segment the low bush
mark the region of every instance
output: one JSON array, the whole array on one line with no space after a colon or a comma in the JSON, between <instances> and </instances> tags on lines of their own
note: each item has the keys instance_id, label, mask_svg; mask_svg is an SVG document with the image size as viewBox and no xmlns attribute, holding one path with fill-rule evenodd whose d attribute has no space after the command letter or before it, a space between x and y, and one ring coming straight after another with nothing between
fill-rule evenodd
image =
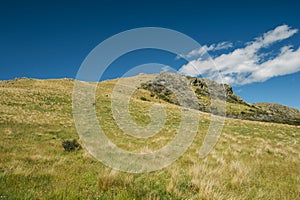
<instances>
[{"instance_id":1,"label":"low bush","mask_svg":"<svg viewBox=\"0 0 300 200\"><path fill-rule=\"evenodd\" d=\"M78 143L76 139L72 139L74 140L64 140L62 143L62 145L65 151L70 152L72 151L81 149L81 145Z\"/></svg>"}]
</instances>

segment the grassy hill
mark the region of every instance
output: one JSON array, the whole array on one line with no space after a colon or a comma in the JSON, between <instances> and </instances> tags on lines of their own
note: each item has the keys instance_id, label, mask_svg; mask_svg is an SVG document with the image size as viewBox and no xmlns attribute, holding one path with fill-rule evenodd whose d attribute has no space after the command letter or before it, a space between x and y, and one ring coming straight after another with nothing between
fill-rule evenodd
<instances>
[{"instance_id":1,"label":"grassy hill","mask_svg":"<svg viewBox=\"0 0 300 200\"><path fill-rule=\"evenodd\" d=\"M110 169L92 157L84 148L70 152L65 151L62 145L63 140L75 139L79 141L72 115L72 94L74 81L69 79L51 80L21 79L0 82L0 199L298 199L300 195L300 126L227 118L220 138L217 144L207 157L202 159L198 158L198 152L209 126L211 114L197 110L200 117L198 132L191 146L178 160L171 165L161 170L149 173L139 174L131 174ZM147 139L135 138L127 135L119 128L112 115L110 96L118 79L98 83L95 106L100 125L109 139L123 149L136 152L147 152L161 148L167 144L175 135L180 122L181 108L172 102L168 102L142 87L135 91L130 100L130 111L132 119L138 124L146 125L150 122L149 111L154 103L163 104L167 112L167 118L164 128L157 134ZM133 79L145 82L153 80L154 76L141 75L136 77L127 78L128 88ZM270 110L274 108L268 104L252 105L258 109ZM230 111L241 112L241 106L232 102ZM279 111L269 111L274 113L283 112L281 108ZM247 109L249 104L243 104Z\"/></svg>"}]
</instances>

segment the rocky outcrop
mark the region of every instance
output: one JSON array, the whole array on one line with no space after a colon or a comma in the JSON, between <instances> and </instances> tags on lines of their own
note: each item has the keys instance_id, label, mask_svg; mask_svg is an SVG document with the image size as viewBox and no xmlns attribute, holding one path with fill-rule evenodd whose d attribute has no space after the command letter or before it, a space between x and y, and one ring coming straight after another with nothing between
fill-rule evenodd
<instances>
[{"instance_id":1,"label":"rocky outcrop","mask_svg":"<svg viewBox=\"0 0 300 200\"><path fill-rule=\"evenodd\" d=\"M300 125L300 111L289 107L277 104L266 103L248 104L240 97L235 94L231 86L226 84L220 84L212 80L187 76L165 72L158 75L154 78L141 84L141 88L145 89L151 92L151 96L155 97L170 103L193 109L195 109L206 112L211 112L215 114L219 113L216 107L211 107L211 101L212 99L226 102L226 113L227 117L259 121L283 123L295 125Z\"/></svg>"},{"instance_id":2,"label":"rocky outcrop","mask_svg":"<svg viewBox=\"0 0 300 200\"><path fill-rule=\"evenodd\" d=\"M165 73L161 73L152 80L146 82L141 84L141 88L151 91L151 96L156 96L161 99L167 102L186 107L199 110L200 108L204 106L202 102L198 101L198 100L195 95L194 92L190 86L190 81L184 76L179 75L177 74Z\"/></svg>"},{"instance_id":3,"label":"rocky outcrop","mask_svg":"<svg viewBox=\"0 0 300 200\"><path fill-rule=\"evenodd\" d=\"M233 93L232 87L226 84L218 84L217 82L207 79L192 77L187 76L187 77L190 81L190 85L195 87L195 93L199 95L211 97L209 98L215 98L223 100L226 100L227 102L238 103L247 104L241 98Z\"/></svg>"},{"instance_id":4,"label":"rocky outcrop","mask_svg":"<svg viewBox=\"0 0 300 200\"><path fill-rule=\"evenodd\" d=\"M266 112L268 114L262 115L260 116L262 121L271 121L281 123L285 123L295 125L300 125L300 111L297 109L288 107L280 104L272 103L267 103L263 102L265 103L259 103L253 104L257 107L262 111Z\"/></svg>"}]
</instances>

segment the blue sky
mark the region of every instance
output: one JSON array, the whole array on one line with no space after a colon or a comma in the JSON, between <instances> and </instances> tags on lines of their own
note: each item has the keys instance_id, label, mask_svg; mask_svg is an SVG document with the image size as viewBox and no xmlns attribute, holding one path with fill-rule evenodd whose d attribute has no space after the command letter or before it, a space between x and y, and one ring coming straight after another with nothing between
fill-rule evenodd
<instances>
[{"instance_id":1,"label":"blue sky","mask_svg":"<svg viewBox=\"0 0 300 200\"><path fill-rule=\"evenodd\" d=\"M172 29L184 33L199 42L202 46L206 46L209 54L217 61L221 55L229 55L237 49L243 49L256 41L265 34L282 26L281 32L291 34L257 50L254 55L261 55L253 59L253 66L259 68L263 62L277 57L284 46L293 53L300 47L300 33L291 31L300 29L300 3L288 0L282 1L183 1L112 1L108 0L98 1L14 1L0 2L0 79L5 80L17 77L48 78L58 78L67 77L74 78L83 60L94 47L109 37L126 30L141 27L162 27ZM233 84L235 92L249 102L259 102L264 101L280 103L300 109L300 95L298 86L300 82L300 72L296 72L300 66L290 66L290 70L285 66L275 66L270 76L266 74L266 70L246 71L240 76L237 70L230 71L228 66L221 66L225 73L226 80ZM176 59L176 55L166 52L148 49L141 51L132 52L117 59L105 73L103 79L119 77L134 66L146 63L161 63L179 69L188 64L181 59ZM209 50L208 47L216 47L224 42L231 45L227 48L216 50ZM236 57L227 56L230 61ZM258 76L257 73L266 75L264 77ZM238 58L234 64L239 65ZM265 63L262 67L271 66ZM250 81L244 77L252 77ZM259 65L257 63L255 59L259 59Z\"/></svg>"}]
</instances>

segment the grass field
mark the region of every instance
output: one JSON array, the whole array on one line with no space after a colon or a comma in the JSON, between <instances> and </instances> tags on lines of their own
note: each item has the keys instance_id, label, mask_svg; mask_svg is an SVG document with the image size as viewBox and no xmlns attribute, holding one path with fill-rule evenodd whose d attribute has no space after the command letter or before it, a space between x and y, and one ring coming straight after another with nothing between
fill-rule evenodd
<instances>
[{"instance_id":1,"label":"grass field","mask_svg":"<svg viewBox=\"0 0 300 200\"><path fill-rule=\"evenodd\" d=\"M227 118L220 138L217 144L207 157L201 160L198 156L198 152L210 123L210 114L199 112L200 119L198 132L191 146L178 160L171 165L161 170L149 173L137 174L115 171L93 158L84 148L71 152L66 152L62 146L63 141L69 139L78 139L72 115L72 94L74 81L68 79L52 80L17 79L12 81L0 82L0 199L271 199L299 199L300 195L300 127L281 124L239 120ZM112 80L99 83L96 95L96 109L99 122L105 133L115 144L124 149L137 152L145 152L158 149L167 144L175 135L180 119L180 107L166 103L151 96L148 91L140 89L135 92L130 101L130 113L137 124L144 125L150 123L149 110L154 103L162 103L166 109L168 116L164 127L160 133L148 139L137 139L123 133L114 120L111 110L110 95L117 80Z\"/></svg>"}]
</instances>

